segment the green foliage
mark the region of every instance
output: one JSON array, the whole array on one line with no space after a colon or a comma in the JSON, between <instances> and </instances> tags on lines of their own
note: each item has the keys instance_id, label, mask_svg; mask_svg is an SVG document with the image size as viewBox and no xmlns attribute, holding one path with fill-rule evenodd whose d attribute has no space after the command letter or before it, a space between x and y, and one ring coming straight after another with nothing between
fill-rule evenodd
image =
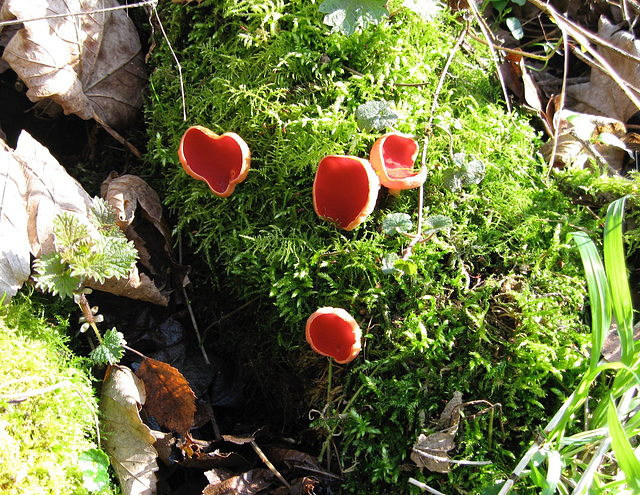
<instances>
[{"instance_id":1,"label":"green foliage","mask_svg":"<svg viewBox=\"0 0 640 495\"><path fill-rule=\"evenodd\" d=\"M380 131L394 126L400 116L391 103L382 99L381 101L369 101L362 104L355 110L355 115L359 129L372 131L374 129Z\"/></svg>"},{"instance_id":2,"label":"green foliage","mask_svg":"<svg viewBox=\"0 0 640 495\"><path fill-rule=\"evenodd\" d=\"M99 449L90 449L81 453L78 457L78 465L82 472L83 484L84 488L91 493L100 492L109 486L110 480L108 471L109 465L109 459L106 453Z\"/></svg>"},{"instance_id":3,"label":"green foliage","mask_svg":"<svg viewBox=\"0 0 640 495\"><path fill-rule=\"evenodd\" d=\"M430 128L427 112L442 70L462 26L445 13L431 25L406 9L347 38L324 25L324 15L313 2L204 2L196 10L168 4L158 7L183 69L188 121L183 122L180 88L170 52L160 39L152 57L154 90L146 105L149 139L146 171L176 219L176 231L194 252L200 284L194 294L202 318L242 306L232 331L213 329L208 337L255 369L287 369L314 384L323 365L304 342L304 321L320 306L343 307L356 317L363 330L364 351L356 361L334 370L333 381L340 386L333 405L345 414L322 419L344 433L337 439L345 468L357 463L341 488L346 492L408 493L407 472L428 482L434 474L413 472L408 459L414 441L457 389L468 399L501 403L506 433L487 439L487 417L471 419L460 433L458 456L494 460L494 466L473 472L459 467L450 474L450 485L472 492L503 479L537 427L565 400L589 364L584 352L589 338L582 320L585 290L578 254L563 241L576 225L593 232L601 230L599 202L589 210L571 202L571 196L588 180L564 170L558 181L547 178L547 168L536 151L540 139L524 116L507 114L498 100L500 88L487 75L487 67L478 64L487 53L457 52L440 93L437 126ZM370 101L391 103L399 116L394 125L400 132L429 137L425 158L430 172L424 187L423 226L435 235L413 247L410 260L400 260L412 238L386 234L385 218L418 220L418 190L404 191L398 198L381 190L375 212L353 232L342 231L316 217L311 194L316 165L327 154L350 154L365 157L382 131L359 128L357 110ZM184 130L197 123L218 132L237 131L252 149L252 167L248 177L229 198L215 198L204 183L189 178L178 162L177 147ZM472 178L454 192L445 186L447 169ZM323 410L326 391L309 390L307 409Z\"/></svg>"},{"instance_id":4,"label":"green foliage","mask_svg":"<svg viewBox=\"0 0 640 495\"><path fill-rule=\"evenodd\" d=\"M98 490L84 484L85 469L81 460L85 451L96 451L97 404L87 363L73 354L68 347L67 324L58 317L55 324L51 324L52 316L46 317L42 309L32 301L33 297L22 292L7 305L0 307L0 348L3 358L0 364L0 461L0 492L7 495L31 493L48 494L82 494L101 490L110 492L113 488L106 477Z\"/></svg>"},{"instance_id":5,"label":"green foliage","mask_svg":"<svg viewBox=\"0 0 640 495\"><path fill-rule=\"evenodd\" d=\"M61 298L70 297L81 289L86 279L91 279L102 283L105 279L113 277L120 278L128 275L137 257L137 252L132 242L127 241L122 232L116 225L114 216L109 205L103 199L95 198L92 204L92 215L90 219L98 233L93 233L77 216L66 212L59 215L54 219L55 251L41 257L34 262L35 278L38 287L55 295L59 294Z\"/></svg>"},{"instance_id":6,"label":"green foliage","mask_svg":"<svg viewBox=\"0 0 640 495\"><path fill-rule=\"evenodd\" d=\"M124 354L124 350L123 346L127 344L122 333L118 332L115 327L105 332L99 345L93 350L91 352L89 357L95 364L108 364L112 365L120 361Z\"/></svg>"},{"instance_id":7,"label":"green foliage","mask_svg":"<svg viewBox=\"0 0 640 495\"><path fill-rule=\"evenodd\" d=\"M332 26L334 30L348 36L373 24L377 24L389 14L384 0L324 0L319 7L319 11L325 13L324 21L327 25Z\"/></svg>"}]
</instances>

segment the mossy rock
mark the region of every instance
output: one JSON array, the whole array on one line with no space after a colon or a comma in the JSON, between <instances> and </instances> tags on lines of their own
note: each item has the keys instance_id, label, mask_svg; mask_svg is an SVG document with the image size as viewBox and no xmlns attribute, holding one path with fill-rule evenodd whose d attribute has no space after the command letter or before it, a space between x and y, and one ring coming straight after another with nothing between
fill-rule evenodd
<instances>
[{"instance_id":1,"label":"mossy rock","mask_svg":"<svg viewBox=\"0 0 640 495\"><path fill-rule=\"evenodd\" d=\"M95 484L95 480L82 465L82 458L91 457L96 450L97 404L87 366L69 350L66 344L66 324L61 320L52 324L34 307L26 296L18 295L9 305L0 308L0 377L0 494L89 494L87 487L109 489L109 479L105 472L101 484ZM91 478L85 486L85 475Z\"/></svg>"},{"instance_id":2,"label":"mossy rock","mask_svg":"<svg viewBox=\"0 0 640 495\"><path fill-rule=\"evenodd\" d=\"M311 352L304 339L304 320L320 306L343 307L358 319L365 336L361 358L346 366L334 366L332 404L340 413L353 395L357 394L340 418L330 414L313 423L318 428L338 426L342 467L353 467L342 488L357 493L407 493L407 475L473 492L508 476L518 455L570 391L583 367L588 329L583 322L585 284L577 251L565 242L568 233L580 227L600 238L600 219L588 211L572 202L537 152L541 139L526 116L505 111L498 82L487 75L495 69L482 46L457 51L438 95L434 127L429 113L442 70L464 24L447 12L430 24L407 10L349 37L329 31L315 2L237 2L204 0L199 6L163 5L160 15L182 68L187 117L184 121L179 77L172 54L159 36L153 56L152 90L146 105L149 140L146 171L176 220L176 231L188 247L188 261L196 264L194 302L200 317L215 320L217 312L247 306L208 333L211 349L237 357L266 389L272 383L264 371L295 373L308 385L303 408L296 404L302 424L309 409L323 410L326 403L326 361ZM383 131L359 129L355 109L370 101L389 101L398 113L397 130L429 140L425 158L430 170L424 189L424 217L439 215L450 218L451 227L416 245L411 257L417 271L412 276L382 272L383 261L388 254L402 255L410 239L383 234L381 224L389 213L404 213L417 222L418 190L406 191L397 198L381 192L375 212L359 227L347 233L315 216L311 192L317 163L329 153L365 156ZM495 460L490 468L453 470L448 485L440 475L419 472L409 461L412 443L458 389L465 399L501 404L505 435L488 440L489 414L468 421L455 456ZM193 180L181 168L176 151L186 127L198 124L220 133L231 131L240 134L252 150L252 169L230 198L214 197L205 183ZM482 181L451 192L444 185L453 163L450 150L483 162L486 173ZM571 175L572 191L593 180Z\"/></svg>"}]
</instances>

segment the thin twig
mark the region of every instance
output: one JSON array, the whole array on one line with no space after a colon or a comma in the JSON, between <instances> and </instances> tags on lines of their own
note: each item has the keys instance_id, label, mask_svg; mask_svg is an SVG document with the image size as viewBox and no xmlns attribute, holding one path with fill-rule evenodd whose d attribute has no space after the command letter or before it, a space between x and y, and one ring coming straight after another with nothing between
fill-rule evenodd
<instances>
[{"instance_id":1,"label":"thin twig","mask_svg":"<svg viewBox=\"0 0 640 495\"><path fill-rule=\"evenodd\" d=\"M164 38L176 64L178 70L181 94L181 98L183 113L183 121L186 122L187 121L186 108L186 102L185 95L184 84L181 65L164 29L163 25L156 8L154 4L153 10Z\"/></svg>"},{"instance_id":2,"label":"thin twig","mask_svg":"<svg viewBox=\"0 0 640 495\"><path fill-rule=\"evenodd\" d=\"M294 493L291 486L276 468L270 461L254 440L252 439L250 443L256 453L272 472L283 484L289 491L293 495Z\"/></svg>"},{"instance_id":3,"label":"thin twig","mask_svg":"<svg viewBox=\"0 0 640 495\"><path fill-rule=\"evenodd\" d=\"M71 12L41 16L37 17L11 20L4 21L0 21L0 29L6 26L23 24L29 22L70 17L74 17L86 15L91 15L99 13L104 13L119 10L129 10L127 9L151 5L155 8L156 3L157 5L157 0L145 0L134 4L123 5L79 12Z\"/></svg>"}]
</instances>

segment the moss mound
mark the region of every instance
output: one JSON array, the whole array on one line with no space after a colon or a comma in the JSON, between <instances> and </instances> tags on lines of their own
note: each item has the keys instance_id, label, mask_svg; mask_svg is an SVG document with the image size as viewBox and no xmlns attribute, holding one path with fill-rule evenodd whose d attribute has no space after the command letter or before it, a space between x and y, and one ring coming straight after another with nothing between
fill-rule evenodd
<instances>
[{"instance_id":1,"label":"moss mound","mask_svg":"<svg viewBox=\"0 0 640 495\"><path fill-rule=\"evenodd\" d=\"M570 391L585 364L584 283L577 251L565 244L566 234L578 227L598 233L600 204L592 205L593 214L569 199L567 187L574 192L586 178L554 182L537 152L540 138L523 115L507 114L500 102L499 84L486 75L494 69L481 46L458 51L445 78L431 128L429 112L443 68L463 24L446 14L429 24L406 10L347 38L324 25L316 2L238 2L205 0L198 6L165 5L160 9L162 21L183 69L187 121L183 120L180 83L171 53L161 38L153 54L152 92L146 101L149 142L146 171L176 219L176 229L192 255L195 304L203 321L212 321L241 307L221 324L210 325L208 339L211 350L238 358L253 380L254 399L266 397L267 410L280 401L292 400L280 384L283 373L295 375L306 386L304 401L279 408L282 430L295 421L306 426L308 410L323 411L313 424L319 432L315 445L319 450L327 428L342 432L335 440L345 474L344 491L407 493L409 474L449 493L451 487L476 492L506 477L520 451ZM371 101L388 101L398 114L397 130L430 140L425 158L430 170L424 189L423 219L439 215L450 219L450 226L415 246L411 257L415 274L387 273L381 269L389 255L402 255L410 240L404 235L386 235L380 227L388 213L404 213L417 222L418 190L405 191L398 199L381 191L375 212L353 232L342 231L315 216L311 192L317 163L328 153L367 157L372 144L384 131L360 129L355 109ZM181 168L177 154L179 139L188 126L200 124L219 134L230 130L241 135L252 150L252 169L230 198L215 198L204 183L192 180ZM498 415L483 414L466 421L453 456L495 462L487 468L456 468L448 475L419 472L408 458L418 434L427 430L457 389L465 399L501 405L503 435L499 433ZM327 361L312 353L304 340L304 321L321 306L343 307L358 319L365 336L361 358L346 366L334 366L331 405L327 406ZM453 152L483 162L486 171L482 182L452 191L445 186L456 166ZM468 406L468 417L484 406Z\"/></svg>"},{"instance_id":2,"label":"moss mound","mask_svg":"<svg viewBox=\"0 0 640 495\"><path fill-rule=\"evenodd\" d=\"M6 307L0 308L0 354L4 357L0 363L0 460L0 494L73 494L90 493L84 488L83 471L79 464L79 455L95 447L97 403L87 371L78 358L73 356L66 345L65 322L49 323L42 314L38 315L27 298L18 296Z\"/></svg>"}]
</instances>

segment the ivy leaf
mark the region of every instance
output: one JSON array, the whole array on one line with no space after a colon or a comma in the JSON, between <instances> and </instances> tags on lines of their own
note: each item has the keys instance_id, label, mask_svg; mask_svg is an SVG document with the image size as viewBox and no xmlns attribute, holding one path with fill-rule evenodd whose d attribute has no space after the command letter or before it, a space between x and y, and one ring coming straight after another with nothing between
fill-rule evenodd
<instances>
[{"instance_id":1,"label":"ivy leaf","mask_svg":"<svg viewBox=\"0 0 640 495\"><path fill-rule=\"evenodd\" d=\"M127 344L122 333L118 332L115 327L106 332L100 345L99 345L90 353L89 358L96 364L115 364L124 356L124 350L123 346Z\"/></svg>"},{"instance_id":2,"label":"ivy leaf","mask_svg":"<svg viewBox=\"0 0 640 495\"><path fill-rule=\"evenodd\" d=\"M417 264L410 260L398 259L394 265L396 269L400 271L404 274L410 276L415 276L417 273Z\"/></svg>"},{"instance_id":3,"label":"ivy leaf","mask_svg":"<svg viewBox=\"0 0 640 495\"><path fill-rule=\"evenodd\" d=\"M380 23L382 19L388 16L388 12L385 0L324 0L319 7L319 11L326 14L323 20L324 23L332 27L333 32L338 31L345 35L349 36L353 34L357 31L366 29L370 25L376 25Z\"/></svg>"},{"instance_id":4,"label":"ivy leaf","mask_svg":"<svg viewBox=\"0 0 640 495\"><path fill-rule=\"evenodd\" d=\"M406 8L412 11L417 14L425 20L429 21L433 19L437 13L439 13L442 9L440 5L434 0L404 0L402 5Z\"/></svg>"},{"instance_id":5,"label":"ivy leaf","mask_svg":"<svg viewBox=\"0 0 640 495\"><path fill-rule=\"evenodd\" d=\"M453 224L451 218L443 215L435 215L428 217L424 220L425 230L424 235L426 236L431 235L437 232L442 230L446 230L451 228Z\"/></svg>"},{"instance_id":6,"label":"ivy leaf","mask_svg":"<svg viewBox=\"0 0 640 495\"><path fill-rule=\"evenodd\" d=\"M382 223L382 231L387 235L401 234L406 233L411 230L413 226L411 218L408 214L404 213L392 213L385 217Z\"/></svg>"},{"instance_id":7,"label":"ivy leaf","mask_svg":"<svg viewBox=\"0 0 640 495\"><path fill-rule=\"evenodd\" d=\"M383 100L377 101L370 101L360 105L356 110L355 114L358 127L362 130L383 130L388 127L392 127L397 121L400 115L393 107L391 102Z\"/></svg>"},{"instance_id":8,"label":"ivy leaf","mask_svg":"<svg viewBox=\"0 0 640 495\"><path fill-rule=\"evenodd\" d=\"M91 493L100 491L107 487L110 481L108 469L109 465L109 459L106 453L98 449L90 449L81 453L78 457L78 466L82 472L83 484L85 489Z\"/></svg>"},{"instance_id":9,"label":"ivy leaf","mask_svg":"<svg viewBox=\"0 0 640 495\"><path fill-rule=\"evenodd\" d=\"M456 153L453 157L454 167L448 169L443 172L443 185L452 192L460 189L464 186L479 184L484 178L486 171L484 163L480 160L474 158L468 159L465 153Z\"/></svg>"},{"instance_id":10,"label":"ivy leaf","mask_svg":"<svg viewBox=\"0 0 640 495\"><path fill-rule=\"evenodd\" d=\"M389 253L383 258L382 263L382 272L385 274L392 274L398 272L398 270L395 266L395 262L399 260L399 256L395 253Z\"/></svg>"}]
</instances>

